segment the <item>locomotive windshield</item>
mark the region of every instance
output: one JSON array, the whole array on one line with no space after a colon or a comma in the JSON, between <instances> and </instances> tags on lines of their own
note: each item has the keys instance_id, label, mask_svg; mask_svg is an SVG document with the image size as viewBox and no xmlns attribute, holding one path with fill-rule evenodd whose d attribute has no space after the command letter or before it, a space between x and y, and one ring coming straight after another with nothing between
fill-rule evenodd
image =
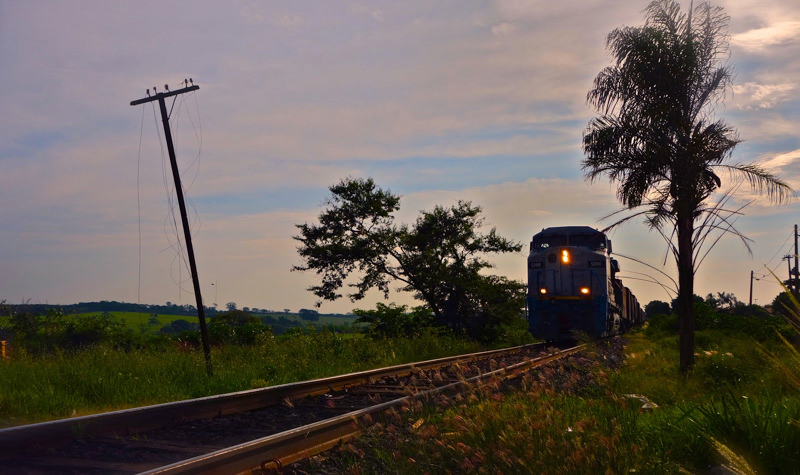
<instances>
[{"instance_id":1,"label":"locomotive windshield","mask_svg":"<svg viewBox=\"0 0 800 475\"><path fill-rule=\"evenodd\" d=\"M595 250L603 250L606 246L605 236L601 234L595 234L593 235L574 235L569 237L570 245L572 246L589 248Z\"/></svg>"},{"instance_id":2,"label":"locomotive windshield","mask_svg":"<svg viewBox=\"0 0 800 475\"><path fill-rule=\"evenodd\" d=\"M531 245L531 250L544 250L555 247L562 246L571 246L588 248L594 250L606 250L606 240L604 234L598 233L596 234L586 234L566 235L562 234L540 235L534 236Z\"/></svg>"},{"instance_id":3,"label":"locomotive windshield","mask_svg":"<svg viewBox=\"0 0 800 475\"><path fill-rule=\"evenodd\" d=\"M551 235L547 236L535 236L531 243L531 250L542 250L558 246L563 246L567 245L567 236L563 235Z\"/></svg>"}]
</instances>

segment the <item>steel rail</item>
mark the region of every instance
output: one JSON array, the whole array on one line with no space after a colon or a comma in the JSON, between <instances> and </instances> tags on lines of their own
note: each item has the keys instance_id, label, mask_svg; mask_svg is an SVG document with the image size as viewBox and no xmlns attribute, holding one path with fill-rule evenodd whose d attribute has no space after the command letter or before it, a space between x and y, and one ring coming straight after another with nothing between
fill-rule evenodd
<instances>
[{"instance_id":1,"label":"steel rail","mask_svg":"<svg viewBox=\"0 0 800 475\"><path fill-rule=\"evenodd\" d=\"M457 362L466 362L489 358L494 355L517 352L540 344L532 344L508 348L442 358L340 375L318 379L205 397L141 407L0 429L0 461L16 457L22 452L29 452L38 448L55 446L83 437L102 435L129 435L166 426L173 423L237 413L279 404L286 399L297 399L368 383L386 376L403 376L418 370L428 369Z\"/></svg>"},{"instance_id":2,"label":"steel rail","mask_svg":"<svg viewBox=\"0 0 800 475\"><path fill-rule=\"evenodd\" d=\"M539 357L443 386L410 395L290 430L148 471L141 475L173 475L216 474L223 475L253 473L260 469L265 474L271 470L280 472L282 468L297 461L317 454L358 436L363 428L383 412L408 403L415 399L428 399L441 394L453 394L467 391L483 380L500 377L507 379L531 368L540 366L583 350L587 345L584 344Z\"/></svg>"}]
</instances>

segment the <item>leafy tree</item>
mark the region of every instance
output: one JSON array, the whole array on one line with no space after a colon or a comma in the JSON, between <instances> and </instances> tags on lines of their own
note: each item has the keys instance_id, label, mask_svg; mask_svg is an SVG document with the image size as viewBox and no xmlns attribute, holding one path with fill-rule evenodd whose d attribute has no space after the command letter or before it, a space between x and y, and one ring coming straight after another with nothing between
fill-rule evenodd
<instances>
[{"instance_id":1,"label":"leafy tree","mask_svg":"<svg viewBox=\"0 0 800 475\"><path fill-rule=\"evenodd\" d=\"M160 332L166 334L177 334L183 332L187 332L196 331L198 328L198 324L194 323L181 319L177 319L164 326L160 329Z\"/></svg>"},{"instance_id":2,"label":"leafy tree","mask_svg":"<svg viewBox=\"0 0 800 475\"><path fill-rule=\"evenodd\" d=\"M774 299L771 305L773 313L788 319L793 319L797 320L798 314L798 310L794 304L793 299L796 301L800 300L800 293L786 291L778 294Z\"/></svg>"},{"instance_id":3,"label":"leafy tree","mask_svg":"<svg viewBox=\"0 0 800 475\"><path fill-rule=\"evenodd\" d=\"M98 316L92 316L82 315L77 318L67 326L65 334L65 340L64 344L68 346L81 347L88 346L103 341L108 341L116 346L123 346L129 344L131 330L127 328L123 320L117 318L108 312L104 312Z\"/></svg>"},{"instance_id":4,"label":"leafy tree","mask_svg":"<svg viewBox=\"0 0 800 475\"><path fill-rule=\"evenodd\" d=\"M608 46L616 62L599 73L586 99L601 113L590 122L584 137L585 158L582 165L588 179L594 180L603 175L618 183L617 197L628 210L639 210L615 223L611 227L637 216L644 216L646 224L663 236L677 264L678 274L678 312L680 323L680 369L686 372L694 363L694 318L692 312L695 271L718 238L709 239L710 247L702 253L703 245L713 231L731 232L744 238L733 226L733 219L742 209L728 210L724 208L734 191L746 181L755 192L766 194L776 201L788 200L792 194L788 185L757 165L725 163L738 141L734 130L721 120L712 121L714 105L722 100L731 80L731 70L726 66L728 16L721 9L704 2L688 13L681 12L679 4L673 0L656 0L647 6L645 26L615 29L608 35ZM722 187L721 170L736 179L732 188L710 205L708 198Z\"/></svg>"},{"instance_id":5,"label":"leafy tree","mask_svg":"<svg viewBox=\"0 0 800 475\"><path fill-rule=\"evenodd\" d=\"M263 324L261 319L243 310L233 310L222 313L216 315L210 319L208 327L209 339L213 344L226 344L251 345L255 343L259 335L271 333L271 328Z\"/></svg>"},{"instance_id":6,"label":"leafy tree","mask_svg":"<svg viewBox=\"0 0 800 475\"><path fill-rule=\"evenodd\" d=\"M707 294L705 301L715 310L726 310L731 311L738 306L743 305L735 296L733 293L728 293L724 292L717 292L716 297L711 293Z\"/></svg>"},{"instance_id":7,"label":"leafy tree","mask_svg":"<svg viewBox=\"0 0 800 475\"><path fill-rule=\"evenodd\" d=\"M400 207L400 197L378 187L372 179L347 178L330 187L331 196L326 203L327 207L319 216L319 224L299 224L300 235L295 237L302 245L297 249L305 264L292 269L303 271L313 270L321 276L321 283L308 289L323 300L335 300L342 297L341 288L346 285L354 290L348 296L352 301L361 300L370 289L378 289L388 298L391 283L399 283L401 290L411 292L432 310L436 323L477 336L490 323L518 318L524 301L524 285L480 272L492 266L483 256L487 254L519 251L522 246L497 235L495 228L484 234L478 232L483 223L480 208L462 200L450 207L437 206L431 211L423 211L412 226L395 224L393 215ZM512 312L497 301L497 294L516 305ZM345 284L351 276L355 282Z\"/></svg>"},{"instance_id":8,"label":"leafy tree","mask_svg":"<svg viewBox=\"0 0 800 475\"><path fill-rule=\"evenodd\" d=\"M669 315L671 312L671 308L669 303L657 300L654 300L645 305L644 310L647 317L649 318L655 315L660 314Z\"/></svg>"},{"instance_id":9,"label":"leafy tree","mask_svg":"<svg viewBox=\"0 0 800 475\"><path fill-rule=\"evenodd\" d=\"M368 310L354 309L353 313L359 317L354 323L368 323L370 326L368 330L370 337L378 339L404 337L409 338L421 336L426 329L432 326L431 310L426 307L416 307L410 313L405 305L398 306L392 302L388 305L378 302L375 310Z\"/></svg>"},{"instance_id":10,"label":"leafy tree","mask_svg":"<svg viewBox=\"0 0 800 475\"><path fill-rule=\"evenodd\" d=\"M229 312L237 310L237 305L235 302L231 301L226 304L226 308Z\"/></svg>"},{"instance_id":11,"label":"leafy tree","mask_svg":"<svg viewBox=\"0 0 800 475\"><path fill-rule=\"evenodd\" d=\"M277 322L277 319L269 315L264 315L266 316L261 316L260 319L264 325L269 325L273 324Z\"/></svg>"},{"instance_id":12,"label":"leafy tree","mask_svg":"<svg viewBox=\"0 0 800 475\"><path fill-rule=\"evenodd\" d=\"M218 314L211 318L209 325L225 325L233 327L251 324L261 324L261 319L252 315L249 313L242 310L232 310L230 311Z\"/></svg>"},{"instance_id":13,"label":"leafy tree","mask_svg":"<svg viewBox=\"0 0 800 475\"><path fill-rule=\"evenodd\" d=\"M298 313L301 319L308 321L319 321L319 312L315 310L307 309L300 309Z\"/></svg>"}]
</instances>

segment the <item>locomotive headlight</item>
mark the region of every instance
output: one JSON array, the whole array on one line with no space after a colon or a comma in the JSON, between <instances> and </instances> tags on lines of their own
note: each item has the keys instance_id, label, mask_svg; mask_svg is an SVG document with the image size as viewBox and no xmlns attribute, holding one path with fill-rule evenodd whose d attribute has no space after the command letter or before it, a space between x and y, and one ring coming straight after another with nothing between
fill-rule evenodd
<instances>
[{"instance_id":1,"label":"locomotive headlight","mask_svg":"<svg viewBox=\"0 0 800 475\"><path fill-rule=\"evenodd\" d=\"M580 293L583 295L589 295L590 293L590 288L588 287L581 287L580 289Z\"/></svg>"},{"instance_id":2,"label":"locomotive headlight","mask_svg":"<svg viewBox=\"0 0 800 475\"><path fill-rule=\"evenodd\" d=\"M570 262L570 255L568 250L562 250L561 253L561 259L562 263L567 264L571 263Z\"/></svg>"},{"instance_id":3,"label":"locomotive headlight","mask_svg":"<svg viewBox=\"0 0 800 475\"><path fill-rule=\"evenodd\" d=\"M540 294L544 295L547 294L547 289L545 288L540 288Z\"/></svg>"}]
</instances>

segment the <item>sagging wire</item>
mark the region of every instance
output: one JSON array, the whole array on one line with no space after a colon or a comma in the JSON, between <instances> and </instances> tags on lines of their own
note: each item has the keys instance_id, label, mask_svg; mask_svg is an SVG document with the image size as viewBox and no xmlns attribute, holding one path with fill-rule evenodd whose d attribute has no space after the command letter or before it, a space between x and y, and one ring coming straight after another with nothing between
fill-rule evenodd
<instances>
[{"instance_id":1,"label":"sagging wire","mask_svg":"<svg viewBox=\"0 0 800 475\"><path fill-rule=\"evenodd\" d=\"M769 267L772 261L779 255L793 254L793 247L790 243L787 248L787 244L794 235L794 231L790 231L785 240L778 249L769 261L765 264L765 268L767 268L771 274L775 274L775 272L782 263L778 262L775 266L771 268ZM767 276L766 273L762 278ZM780 251L784 250L784 252Z\"/></svg>"},{"instance_id":2,"label":"sagging wire","mask_svg":"<svg viewBox=\"0 0 800 475\"><path fill-rule=\"evenodd\" d=\"M189 173L193 167L194 172L188 186L183 185L184 198L187 208L191 210L190 231L193 236L200 232L201 222L194 202L188 195L188 190L192 188L199 174L200 164L202 153L202 132L199 107L196 94L191 93L195 100L195 108L197 115L197 121L200 126L199 130L186 103L185 96L181 96L177 109L175 109L175 100L170 111L170 117L175 110L174 120L170 122L170 129L173 133L173 145L178 149L179 137L181 129L180 124L182 114L184 110L191 124L197 146L197 152L191 163L181 172L181 176ZM166 169L162 145L162 167L166 190L168 194L169 212L165 222L165 232L169 240L173 232L176 238L175 243L170 243L176 254L171 265L170 273L173 281L178 287L179 291L194 292L183 288L183 284L190 280L182 278L182 268L187 269L187 274L191 275L190 268L181 238L181 233L175 216L174 185L168 185L170 182ZM178 276L176 281L175 274L176 267L178 272Z\"/></svg>"},{"instance_id":3,"label":"sagging wire","mask_svg":"<svg viewBox=\"0 0 800 475\"><path fill-rule=\"evenodd\" d=\"M164 233L170 245L160 251L162 253L168 249L172 249L175 254L170 265L170 276L173 282L178 288L179 294L178 301L181 300L180 291L193 292L183 288L183 284L190 280L181 278L181 267L190 268L182 238L182 227L179 228L175 214L175 192L174 181L170 178L172 171L171 164L167 164L166 154L164 150L164 139L161 134L160 113L156 111L156 103L152 102L152 109L158 143L161 151L161 176L167 200L168 211L164 221ZM142 227L141 194L141 162L145 111L143 107L139 133L139 146L136 171L136 192L138 231L138 253L137 302L141 303L142 279ZM176 127L172 127L169 120L176 103L174 98L167 120L167 126L176 134L172 136L177 139L181 108L186 110L193 129L198 149L193 161L183 172L187 172L194 166L195 171L188 187L184 187L184 193L193 185L199 175L200 159L202 152L202 124L199 132L191 113L182 96L178 109L178 113L175 119ZM198 230L200 222L196 207L192 201L188 199L190 207L194 212L192 225L189 229L193 236ZM197 113L197 121L200 125L200 108L195 94L195 109ZM175 267L178 271L178 279L175 278ZM188 84L185 80L180 85ZM150 89L146 92L150 97ZM167 85L164 89L169 90ZM157 89L153 88L154 94Z\"/></svg>"},{"instance_id":4,"label":"sagging wire","mask_svg":"<svg viewBox=\"0 0 800 475\"><path fill-rule=\"evenodd\" d=\"M156 132L161 152L162 180L166 196L168 207L167 215L164 221L164 232L169 245L160 251L162 253L170 248L175 254L170 265L170 275L179 292L178 302L181 300L180 292L186 291L192 294L191 290L183 288L183 283L190 281L181 277L183 266L188 272L190 268L182 237L182 226L177 225L174 181L170 178L172 173L171 164L167 163L164 140L161 134L160 114L156 109L155 103L151 103ZM198 149L192 162L185 168L184 173L188 173L194 167L194 173L188 187L183 185L184 196L189 188L194 184L199 174L200 159L202 154L202 129L200 118L199 106L196 95L192 93L195 97L195 108L197 115L197 126L193 118L192 114L183 97L178 104L174 127L167 121L167 125L173 133L173 139L175 147L180 129L179 124L182 109L186 111L192 126ZM145 112L143 107L140 131L139 149L137 161L137 208L139 228L139 256L137 294L137 300L141 302L142 258L141 201L141 153ZM187 198L188 205L193 212L190 228L192 235L199 231L200 224L199 215L192 200ZM168 118L175 112L176 103L174 99ZM175 276L176 267L178 272L177 280Z\"/></svg>"},{"instance_id":5,"label":"sagging wire","mask_svg":"<svg viewBox=\"0 0 800 475\"><path fill-rule=\"evenodd\" d=\"M181 266L189 267L185 255L184 248L175 214L175 210L176 206L174 196L175 190L173 181L169 179L171 172L171 166L168 165L166 155L164 151L164 141L162 137L159 125L159 116L153 103L153 113L156 130L161 152L162 174L162 180L167 199L168 211L164 221L164 233L168 241L169 246L161 251L162 253L168 249L172 249L174 253L170 266L170 276L173 282L178 288L179 293L178 298L179 303L182 299L181 292L186 291L183 287L184 280L181 275ZM176 266L178 271L178 278L175 277L175 270Z\"/></svg>"},{"instance_id":6,"label":"sagging wire","mask_svg":"<svg viewBox=\"0 0 800 475\"><path fill-rule=\"evenodd\" d=\"M188 184L184 186L184 193L187 206L191 208L193 212L191 217L192 221L190 226L193 236L200 231L201 223L194 203L191 197L186 196L186 192L192 188L199 174L201 154L202 154L202 130L200 120L199 105L197 99L197 95L192 92L188 95L194 96L198 122L200 126L200 132L195 124L191 112L186 104L185 98L182 95L175 121L176 126L175 136L180 132L180 122L182 110L185 110L191 124L197 146L197 152L194 158L181 172L181 176L188 174L194 168L194 173Z\"/></svg>"}]
</instances>

